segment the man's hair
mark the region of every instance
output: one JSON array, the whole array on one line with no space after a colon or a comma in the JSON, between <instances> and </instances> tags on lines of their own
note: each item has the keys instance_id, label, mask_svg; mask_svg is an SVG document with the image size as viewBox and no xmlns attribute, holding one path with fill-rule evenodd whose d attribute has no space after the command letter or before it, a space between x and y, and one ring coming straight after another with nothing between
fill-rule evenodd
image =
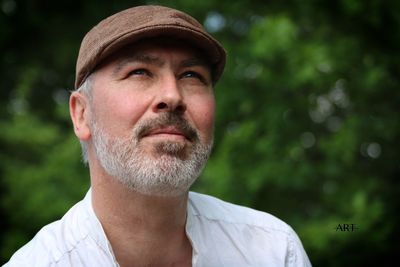
<instances>
[{"instance_id":1,"label":"man's hair","mask_svg":"<svg viewBox=\"0 0 400 267\"><path fill-rule=\"evenodd\" d=\"M89 105L91 105L92 99L92 80L94 73L93 73L89 75L78 89L76 89L76 92L79 92L85 95L87 98L89 102ZM88 163L88 153L87 142L85 141L80 140L81 147L82 153L82 159L83 163L87 165Z\"/></svg>"}]
</instances>

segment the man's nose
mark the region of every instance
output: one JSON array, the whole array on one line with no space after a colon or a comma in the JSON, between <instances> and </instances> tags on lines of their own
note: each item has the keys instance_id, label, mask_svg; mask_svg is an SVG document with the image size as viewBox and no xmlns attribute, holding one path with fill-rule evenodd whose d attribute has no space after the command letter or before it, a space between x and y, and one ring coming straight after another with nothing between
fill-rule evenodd
<instances>
[{"instance_id":1,"label":"man's nose","mask_svg":"<svg viewBox=\"0 0 400 267\"><path fill-rule=\"evenodd\" d=\"M182 93L179 87L178 81L175 76L171 76L162 80L158 91L157 92L156 100L153 107L153 111L157 113L160 112L176 112L182 115L186 110L186 105L182 96Z\"/></svg>"}]
</instances>

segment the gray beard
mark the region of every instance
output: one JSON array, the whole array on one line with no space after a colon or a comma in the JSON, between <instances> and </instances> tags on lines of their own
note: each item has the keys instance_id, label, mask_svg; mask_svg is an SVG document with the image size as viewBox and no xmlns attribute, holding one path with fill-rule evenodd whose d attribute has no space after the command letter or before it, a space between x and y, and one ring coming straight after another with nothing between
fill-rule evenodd
<instances>
[{"instance_id":1,"label":"gray beard","mask_svg":"<svg viewBox=\"0 0 400 267\"><path fill-rule=\"evenodd\" d=\"M147 121L137 125L130 136L126 138L112 138L99 127L95 120L91 124L93 132L92 137L95 152L101 165L107 173L129 188L143 194L158 196L178 196L187 193L192 185L199 176L205 165L211 152L212 146L212 141L208 144L202 144L198 137L192 139L192 146L188 147L180 143L168 141L159 142L154 144L154 153L146 153L140 143L140 134L146 127L146 129L155 124L168 121L167 116L165 116L160 119Z\"/></svg>"}]
</instances>

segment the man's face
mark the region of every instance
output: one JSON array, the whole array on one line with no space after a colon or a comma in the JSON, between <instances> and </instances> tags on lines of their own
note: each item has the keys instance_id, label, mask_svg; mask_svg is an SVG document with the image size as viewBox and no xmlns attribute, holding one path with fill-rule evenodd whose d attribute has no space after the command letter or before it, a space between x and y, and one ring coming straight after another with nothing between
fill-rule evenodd
<instances>
[{"instance_id":1,"label":"man's face","mask_svg":"<svg viewBox=\"0 0 400 267\"><path fill-rule=\"evenodd\" d=\"M140 42L116 54L97 70L92 81L92 95L90 107L92 144L97 158L105 171L133 189L146 194L157 195L178 195L186 192L198 176L206 162L212 148L215 103L210 70L198 52L191 48L176 44L161 45L153 40Z\"/></svg>"}]
</instances>

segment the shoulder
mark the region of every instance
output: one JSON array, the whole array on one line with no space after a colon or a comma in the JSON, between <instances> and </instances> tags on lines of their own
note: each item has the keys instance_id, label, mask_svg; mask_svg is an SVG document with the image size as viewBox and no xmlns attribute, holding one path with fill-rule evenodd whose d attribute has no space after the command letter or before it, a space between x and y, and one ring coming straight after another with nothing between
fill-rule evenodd
<instances>
[{"instance_id":1,"label":"shoulder","mask_svg":"<svg viewBox=\"0 0 400 267\"><path fill-rule=\"evenodd\" d=\"M241 224L278 231L290 234L293 230L290 226L278 218L268 213L260 211L250 208L230 203L214 197L193 192L190 192L189 197L189 204L193 207L194 215L210 220L221 221L230 224Z\"/></svg>"},{"instance_id":2,"label":"shoulder","mask_svg":"<svg viewBox=\"0 0 400 267\"><path fill-rule=\"evenodd\" d=\"M82 227L77 227L79 215L82 213L81 208L82 203L80 202L73 207L59 220L51 223L45 226L34 236L32 240L19 249L11 258L9 262L5 265L6 267L23 266L57 266L67 256L77 248L81 242L87 238L87 232L82 231Z\"/></svg>"},{"instance_id":3,"label":"shoulder","mask_svg":"<svg viewBox=\"0 0 400 267\"><path fill-rule=\"evenodd\" d=\"M188 214L190 226L189 231L192 235L191 237L198 246L209 255L215 255L214 258L229 262L244 263L239 266L311 266L306 253L299 238L293 229L289 225L278 218L268 213L226 202L214 197L192 192L189 193L189 209Z\"/></svg>"}]
</instances>

